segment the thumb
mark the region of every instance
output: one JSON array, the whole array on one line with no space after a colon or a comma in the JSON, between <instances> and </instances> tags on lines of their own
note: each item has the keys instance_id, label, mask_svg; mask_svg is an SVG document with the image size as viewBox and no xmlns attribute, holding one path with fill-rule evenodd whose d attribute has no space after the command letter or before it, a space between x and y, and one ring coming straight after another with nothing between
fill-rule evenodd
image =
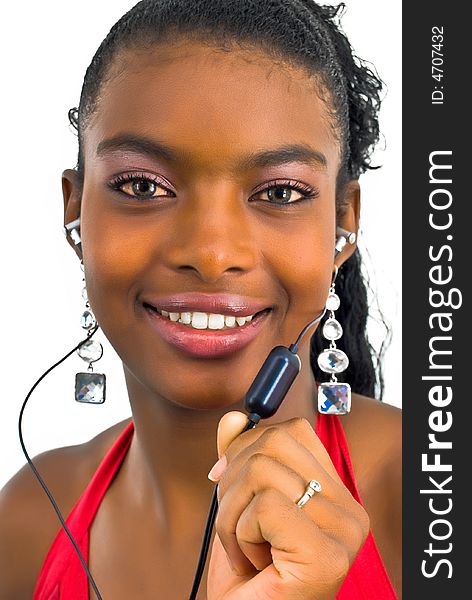
<instances>
[{"instance_id":1,"label":"thumb","mask_svg":"<svg viewBox=\"0 0 472 600\"><path fill-rule=\"evenodd\" d=\"M237 411L230 411L221 418L218 425L217 434L217 447L218 457L221 458L233 440L237 438L244 428L248 420L247 414Z\"/></svg>"}]
</instances>

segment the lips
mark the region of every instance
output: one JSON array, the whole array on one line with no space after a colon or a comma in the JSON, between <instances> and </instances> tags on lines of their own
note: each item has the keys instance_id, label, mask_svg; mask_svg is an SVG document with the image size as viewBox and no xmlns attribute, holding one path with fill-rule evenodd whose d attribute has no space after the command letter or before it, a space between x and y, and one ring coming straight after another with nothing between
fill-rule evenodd
<instances>
[{"instance_id":1,"label":"lips","mask_svg":"<svg viewBox=\"0 0 472 600\"><path fill-rule=\"evenodd\" d=\"M148 321L154 331L168 343L188 355L198 358L215 358L227 356L247 346L263 329L272 312L271 307L264 303L239 296L214 296L193 294L176 296L165 298L150 298L143 302ZM244 325L229 329L213 330L208 329L202 330L195 329L182 323L172 321L160 314L156 309L172 312L205 312L238 316L244 316L255 315L253 319Z\"/></svg>"}]
</instances>

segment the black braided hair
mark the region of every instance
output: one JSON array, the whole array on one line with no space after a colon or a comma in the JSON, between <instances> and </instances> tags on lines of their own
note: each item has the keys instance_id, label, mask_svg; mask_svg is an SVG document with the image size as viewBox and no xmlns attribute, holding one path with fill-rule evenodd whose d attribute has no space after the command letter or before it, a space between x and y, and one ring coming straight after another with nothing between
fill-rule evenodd
<instances>
[{"instance_id":1,"label":"black braided hair","mask_svg":"<svg viewBox=\"0 0 472 600\"><path fill-rule=\"evenodd\" d=\"M349 42L340 27L339 19L346 5L330 6L317 5L313 0L142 0L127 12L112 28L97 50L85 74L79 106L69 111L69 120L78 132L79 146L77 169L82 181L84 173L83 135L100 101L100 92L110 73L110 67L121 52L174 41L178 39L198 41L228 51L235 47L260 49L276 61L305 69L314 80L331 118L333 130L341 145L341 163L337 179L336 205L338 219L343 213L343 188L350 179L356 179L371 166L370 156L379 138L378 112L381 101L382 82L366 63L354 55ZM383 388L381 361L384 344L377 353L369 343L366 330L368 311L367 287L361 269L361 259L358 248L340 269L336 282L336 290L342 301L337 314L345 332L338 344L351 358L345 377L355 392L382 398ZM317 381L325 379L315 359L324 346L319 327L310 341L311 366Z\"/></svg>"}]
</instances>

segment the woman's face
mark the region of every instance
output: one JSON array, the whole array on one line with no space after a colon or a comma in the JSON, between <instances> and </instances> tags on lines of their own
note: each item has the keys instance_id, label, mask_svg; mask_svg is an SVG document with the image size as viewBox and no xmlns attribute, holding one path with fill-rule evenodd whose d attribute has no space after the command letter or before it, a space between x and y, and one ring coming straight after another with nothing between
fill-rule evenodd
<instances>
[{"instance_id":1,"label":"woman's face","mask_svg":"<svg viewBox=\"0 0 472 600\"><path fill-rule=\"evenodd\" d=\"M85 177L81 199L70 172L65 172L66 223L78 217L80 207L83 259L90 302L100 325L130 373L148 391L179 405L197 408L225 407L241 400L267 354L275 346L293 343L301 329L324 308L333 269L335 236L335 187L341 152L325 105L305 72L277 64L261 52L236 50L225 54L192 41L151 50L127 52L115 64L101 94L99 105L84 134ZM198 312L249 315L270 307L270 310L242 327L225 320L225 330L202 330L158 316L147 304L173 312ZM209 294L210 305L192 307L193 298L178 299L178 295ZM342 225L355 229L355 206L348 210ZM308 335L302 349L308 358Z\"/></svg>"}]
</instances>

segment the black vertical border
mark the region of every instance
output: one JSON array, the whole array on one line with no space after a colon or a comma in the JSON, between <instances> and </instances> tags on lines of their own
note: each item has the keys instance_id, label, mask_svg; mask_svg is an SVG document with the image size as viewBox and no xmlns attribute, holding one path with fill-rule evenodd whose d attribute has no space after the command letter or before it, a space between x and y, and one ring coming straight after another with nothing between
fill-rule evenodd
<instances>
[{"instance_id":1,"label":"black vertical border","mask_svg":"<svg viewBox=\"0 0 472 600\"><path fill-rule=\"evenodd\" d=\"M466 174L472 171L472 163L469 159L470 115L471 107L468 90L471 86L472 30L466 14L466 4L434 0L427 2L403 2L403 9L403 304L403 479L404 483L403 552L403 598L407 600L472 598L472 589L469 581L472 528L472 432L470 428L472 369L467 341L471 327L467 284L472 267L471 232L472 192L466 185ZM452 442L452 449L428 450L431 412L442 410L441 423L453 418L451 428L436 435L438 440ZM453 165L449 173L452 184L429 183L430 154L435 151L451 151L452 155L439 157L435 161ZM442 290L446 296L453 287L462 293L462 307L432 307L429 298L430 288ZM443 28L443 76L439 82L432 77L433 71L433 27ZM432 405L429 399L429 388L441 384L452 388L452 399L449 405L440 408ZM452 337L450 341L436 341L434 347L452 351L452 355L442 355L434 362L453 368L430 370L430 339L439 335ZM437 211L430 206L430 195L433 189L448 189L453 199L449 210ZM429 463L434 462L434 454L439 452L441 463L453 465L450 472L425 472L422 467L422 454L429 452ZM429 318L435 312L449 313L453 325L449 332L441 332L435 319L432 330ZM428 476L440 483L452 475L451 483L443 485L452 493L421 494L420 489L435 489ZM446 230L434 230L429 221L430 212L445 224L451 213L452 225ZM442 266L432 274L443 279L452 272L451 282L439 285L431 283L430 268L436 265ZM443 104L432 104L432 96L435 86L444 93ZM451 375L452 381L422 380L426 375ZM452 504L450 512L443 515L432 514L429 504L430 497L435 508L445 510ZM435 257L448 245L453 253L445 249L435 262L429 256L430 246ZM438 537L452 533L443 540L435 540L431 535L430 527ZM448 194L439 192L434 198L444 202ZM437 172L437 178L447 179L446 170ZM424 559L424 569L435 576L427 577L421 572ZM451 527L444 523L431 524L442 517ZM434 553L425 553L431 542ZM454 304L459 299L458 293L454 293Z\"/></svg>"}]
</instances>

